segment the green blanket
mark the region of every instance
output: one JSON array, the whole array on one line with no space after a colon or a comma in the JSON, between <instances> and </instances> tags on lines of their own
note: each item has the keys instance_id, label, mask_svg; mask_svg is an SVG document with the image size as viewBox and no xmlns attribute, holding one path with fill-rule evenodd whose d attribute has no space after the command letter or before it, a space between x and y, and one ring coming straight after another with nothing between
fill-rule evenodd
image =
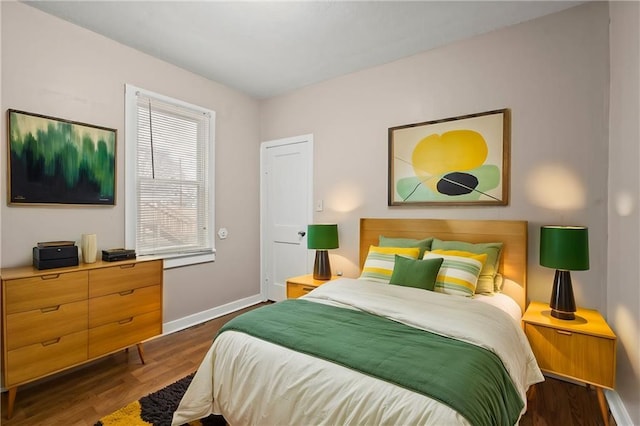
<instances>
[{"instance_id":1,"label":"green blanket","mask_svg":"<svg viewBox=\"0 0 640 426\"><path fill-rule=\"evenodd\" d=\"M500 359L492 352L476 346L404 325L385 318L362 312L330 306L298 299L291 299L256 309L233 319L223 326L219 333L229 330L235 330L304 353L321 358L419 393L446 404L458 412L474 425L515 425L524 405Z\"/></svg>"}]
</instances>

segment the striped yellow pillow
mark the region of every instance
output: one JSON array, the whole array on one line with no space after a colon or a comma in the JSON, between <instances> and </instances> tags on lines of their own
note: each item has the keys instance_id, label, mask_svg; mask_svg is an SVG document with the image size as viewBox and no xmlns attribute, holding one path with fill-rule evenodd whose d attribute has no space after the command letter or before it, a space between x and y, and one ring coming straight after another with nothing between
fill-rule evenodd
<instances>
[{"instance_id":1,"label":"striped yellow pillow","mask_svg":"<svg viewBox=\"0 0 640 426\"><path fill-rule=\"evenodd\" d=\"M477 286L476 293L491 293L499 291L499 287L495 285L494 280L500 264L500 260L503 246L502 242L480 243L471 243L459 241L445 241L434 238L431 249L436 250L459 250L467 252L471 252L477 254L487 254L487 260L484 265L479 277Z\"/></svg>"},{"instance_id":2,"label":"striped yellow pillow","mask_svg":"<svg viewBox=\"0 0 640 426\"><path fill-rule=\"evenodd\" d=\"M479 275L487 258L487 254L481 254L465 253L465 255L456 255L449 251L442 250L440 253L433 252L425 252L423 259L443 258L443 262L437 275L434 291L443 293L470 297L474 295Z\"/></svg>"},{"instance_id":3,"label":"striped yellow pillow","mask_svg":"<svg viewBox=\"0 0 640 426\"><path fill-rule=\"evenodd\" d=\"M395 255L402 256L411 259L417 259L420 251L418 247L407 248L395 247L380 247L371 245L368 254L364 264L362 272L359 278L367 280L385 283L389 283L394 269L395 261Z\"/></svg>"}]
</instances>

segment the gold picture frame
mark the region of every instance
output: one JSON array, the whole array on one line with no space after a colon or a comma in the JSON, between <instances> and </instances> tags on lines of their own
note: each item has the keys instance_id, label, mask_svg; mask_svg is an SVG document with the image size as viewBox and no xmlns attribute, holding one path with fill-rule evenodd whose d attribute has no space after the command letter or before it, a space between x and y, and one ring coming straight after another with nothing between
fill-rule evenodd
<instances>
[{"instance_id":1,"label":"gold picture frame","mask_svg":"<svg viewBox=\"0 0 640 426\"><path fill-rule=\"evenodd\" d=\"M510 109L500 109L491 111L425 122L388 128L389 153L388 186L388 206L414 205L421 206L508 205L509 187L510 131Z\"/></svg>"}]
</instances>

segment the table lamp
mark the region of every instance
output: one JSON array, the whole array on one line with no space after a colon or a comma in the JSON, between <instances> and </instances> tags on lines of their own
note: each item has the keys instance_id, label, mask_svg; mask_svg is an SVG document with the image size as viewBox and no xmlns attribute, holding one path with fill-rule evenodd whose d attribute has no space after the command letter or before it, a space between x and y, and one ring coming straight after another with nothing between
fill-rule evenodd
<instances>
[{"instance_id":1,"label":"table lamp","mask_svg":"<svg viewBox=\"0 0 640 426\"><path fill-rule=\"evenodd\" d=\"M589 270L588 228L575 226L542 226L540 232L540 265L556 269L550 305L552 317L565 320L574 320L576 307L573 293L570 270Z\"/></svg>"},{"instance_id":2,"label":"table lamp","mask_svg":"<svg viewBox=\"0 0 640 426\"><path fill-rule=\"evenodd\" d=\"M315 249L316 253L314 267L313 278L319 280L328 280L332 277L327 249L334 249L339 247L337 225L335 224L313 224L308 226L307 239L308 249Z\"/></svg>"}]
</instances>

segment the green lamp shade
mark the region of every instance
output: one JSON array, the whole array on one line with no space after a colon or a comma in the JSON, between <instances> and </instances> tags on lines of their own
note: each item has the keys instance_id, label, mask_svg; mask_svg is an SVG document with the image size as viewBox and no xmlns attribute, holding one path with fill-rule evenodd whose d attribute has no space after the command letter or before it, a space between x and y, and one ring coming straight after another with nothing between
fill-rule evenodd
<instances>
[{"instance_id":1,"label":"green lamp shade","mask_svg":"<svg viewBox=\"0 0 640 426\"><path fill-rule=\"evenodd\" d=\"M542 226L540 232L540 265L560 270L589 270L589 262L588 228L584 227L560 226Z\"/></svg>"},{"instance_id":2,"label":"green lamp shade","mask_svg":"<svg viewBox=\"0 0 640 426\"><path fill-rule=\"evenodd\" d=\"M337 224L311 224L313 225L308 225L307 240L308 249L325 250L339 248Z\"/></svg>"}]
</instances>

